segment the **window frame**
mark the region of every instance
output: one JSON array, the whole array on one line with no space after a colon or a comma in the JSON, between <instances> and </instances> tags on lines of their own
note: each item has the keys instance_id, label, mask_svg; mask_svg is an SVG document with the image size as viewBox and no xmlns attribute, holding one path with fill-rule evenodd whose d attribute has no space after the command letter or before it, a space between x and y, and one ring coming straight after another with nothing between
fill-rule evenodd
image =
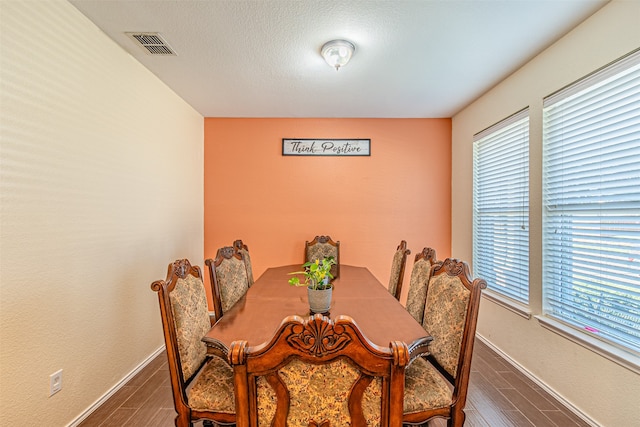
<instances>
[{"instance_id":1,"label":"window frame","mask_svg":"<svg viewBox=\"0 0 640 427\"><path fill-rule=\"evenodd\" d=\"M487 279L488 287L482 296L525 318L530 318L529 259L529 150L530 121L529 106L479 132L473 136L473 263L474 275ZM481 262L481 258L491 258L491 265ZM506 180L503 174L509 174L513 179ZM486 242L492 242L491 249Z\"/></svg>"},{"instance_id":2,"label":"window frame","mask_svg":"<svg viewBox=\"0 0 640 427\"><path fill-rule=\"evenodd\" d=\"M615 164L596 171L596 165L602 165L609 158L602 154L585 155L587 160L576 161L575 173L567 166L554 166L555 162L565 155L553 150L564 149L563 144L579 144L592 145L586 132L572 139L568 131L563 135L556 133L560 126L573 123L584 128L605 120L604 109L596 110L591 121L586 122L589 113L586 109L578 112L574 122L566 111L551 113L554 109L561 110L563 103L568 105L575 100L582 106L592 102L580 98L600 91L604 102L614 98L613 88L610 93L607 85L640 65L640 50L636 50L556 92L543 99L543 121L542 242L542 314L536 317L542 326L597 352L636 372L640 372L640 337L634 347L627 346L604 329L616 330L616 326L608 328L605 313L599 316L605 320L601 323L582 323L570 313L575 307L577 316L583 311L587 313L598 310L602 312L613 311L606 298L616 292L607 290L614 279L607 276L607 283L596 284L598 273L586 273L587 279L578 281L578 275L572 272L584 267L574 267L578 260L573 254L584 250L595 268L607 267L612 270L613 261L604 261L603 257L592 256L599 250L616 247L615 242L621 235L635 237L634 231L620 232L623 222L615 223L617 228L611 237L606 237L606 213L601 211L608 206L611 213L616 212L616 202L606 194L606 187L587 182L582 190L576 190L571 202L557 202L563 197L569 199L570 189L581 188L575 185L570 186L571 179L578 176L599 173L600 181L607 182L604 171L618 174ZM616 139L601 132L600 143L608 151ZM598 229L603 237L594 237L594 242L601 238L601 243L584 243L588 233L596 233ZM640 76L633 79L634 93L640 98ZM631 127L640 126L640 113L630 116ZM553 272L552 263L557 261L564 264L559 276ZM632 283L624 297L629 297L632 307L635 301ZM640 167L640 155L635 152L632 162ZM558 233L572 232L570 238L557 238ZM633 215L619 215L633 224ZM572 145L572 152L588 149ZM551 114L565 114L562 119L552 118ZM556 179L563 180L566 174L566 184L556 184ZM593 217L589 218L587 206L591 208ZM630 209L640 209L640 201ZM617 125L611 124L602 128L610 129ZM603 195L600 201L596 201L598 193ZM578 296L578 289L582 289L583 296ZM630 263L632 276L635 267ZM571 266L571 274L565 270ZM635 74L640 75L640 67ZM634 135L640 131L630 131ZM594 225L599 220L599 228ZM593 248L582 249L587 245ZM612 275L619 272L609 271ZM594 164L591 168L584 166Z\"/></svg>"}]
</instances>

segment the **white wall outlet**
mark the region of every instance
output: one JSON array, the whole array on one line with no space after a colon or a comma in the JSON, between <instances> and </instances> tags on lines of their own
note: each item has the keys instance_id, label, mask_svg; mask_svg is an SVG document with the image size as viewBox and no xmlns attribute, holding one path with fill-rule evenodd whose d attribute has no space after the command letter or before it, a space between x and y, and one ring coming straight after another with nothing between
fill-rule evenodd
<instances>
[{"instance_id":1,"label":"white wall outlet","mask_svg":"<svg viewBox=\"0 0 640 427\"><path fill-rule=\"evenodd\" d=\"M51 396L58 392L62 389L62 376L63 370L61 369L57 371L50 375L50 392L49 396Z\"/></svg>"}]
</instances>

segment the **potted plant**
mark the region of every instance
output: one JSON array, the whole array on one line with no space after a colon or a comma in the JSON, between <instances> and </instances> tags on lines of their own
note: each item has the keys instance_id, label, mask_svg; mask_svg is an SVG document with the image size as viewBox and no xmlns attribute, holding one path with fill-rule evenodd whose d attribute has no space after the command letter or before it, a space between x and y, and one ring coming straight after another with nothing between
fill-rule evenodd
<instances>
[{"instance_id":1,"label":"potted plant","mask_svg":"<svg viewBox=\"0 0 640 427\"><path fill-rule=\"evenodd\" d=\"M330 256L321 260L309 261L302 265L303 270L289 273L293 275L304 275L304 282L301 282L300 277L294 277L289 279L289 283L294 286L307 286L308 299L311 313L328 313L330 306L333 286L331 282L333 276L330 271L332 266L336 264L334 257Z\"/></svg>"}]
</instances>

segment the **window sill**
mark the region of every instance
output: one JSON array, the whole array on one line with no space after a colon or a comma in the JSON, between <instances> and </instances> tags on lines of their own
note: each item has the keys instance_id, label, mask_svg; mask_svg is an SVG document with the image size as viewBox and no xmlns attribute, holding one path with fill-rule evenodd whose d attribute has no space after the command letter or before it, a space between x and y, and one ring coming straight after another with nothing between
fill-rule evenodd
<instances>
[{"instance_id":1,"label":"window sill","mask_svg":"<svg viewBox=\"0 0 640 427\"><path fill-rule=\"evenodd\" d=\"M606 358L628 369L637 374L640 374L640 356L624 350L614 345L605 342L588 334L582 332L575 328L564 323L542 315L535 316L541 326Z\"/></svg>"},{"instance_id":2,"label":"window sill","mask_svg":"<svg viewBox=\"0 0 640 427\"><path fill-rule=\"evenodd\" d=\"M528 306L521 303L517 302L498 293L489 289L485 289L482 293L482 297L512 312L526 319L531 319L532 313Z\"/></svg>"}]
</instances>

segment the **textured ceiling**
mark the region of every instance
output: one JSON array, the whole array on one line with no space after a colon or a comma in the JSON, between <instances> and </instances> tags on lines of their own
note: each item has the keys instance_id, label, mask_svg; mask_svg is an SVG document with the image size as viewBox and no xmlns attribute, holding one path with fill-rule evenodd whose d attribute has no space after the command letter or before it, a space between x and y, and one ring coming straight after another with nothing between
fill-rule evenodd
<instances>
[{"instance_id":1,"label":"textured ceiling","mask_svg":"<svg viewBox=\"0 0 640 427\"><path fill-rule=\"evenodd\" d=\"M450 117L502 80L604 5L609 0L414 0L408 1L250 0L169 1L95 0L70 0L74 5L110 37L156 75L205 117L322 117L429 118ZM342 37L356 44L356 54L348 65L337 71L324 62L319 52L324 42ZM133 32L159 32L176 52L177 56L149 56L124 33Z\"/></svg>"}]
</instances>

